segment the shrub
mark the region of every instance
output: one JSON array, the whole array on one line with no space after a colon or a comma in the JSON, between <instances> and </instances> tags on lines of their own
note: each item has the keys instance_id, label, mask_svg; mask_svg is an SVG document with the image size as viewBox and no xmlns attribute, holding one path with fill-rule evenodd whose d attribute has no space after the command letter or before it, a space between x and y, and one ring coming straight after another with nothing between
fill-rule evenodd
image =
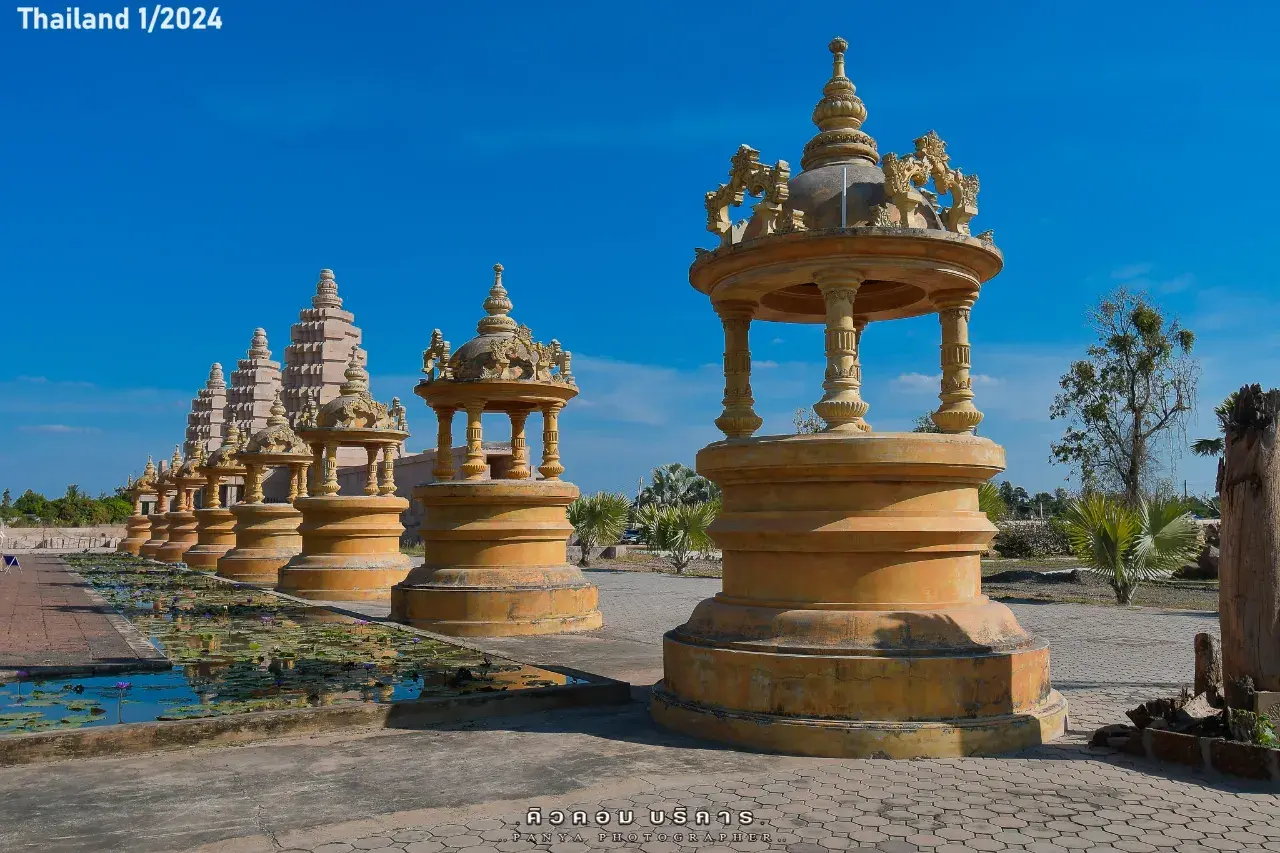
<instances>
[{"instance_id":1,"label":"shrub","mask_svg":"<svg viewBox=\"0 0 1280 853\"><path fill-rule=\"evenodd\" d=\"M1059 523L1054 520L1010 520L997 522L998 532L992 546L1003 558L1034 558L1052 556L1067 556L1072 554L1070 541Z\"/></svg>"},{"instance_id":2,"label":"shrub","mask_svg":"<svg viewBox=\"0 0 1280 853\"><path fill-rule=\"evenodd\" d=\"M626 527L631 509L630 502L621 494L601 492L596 494L576 499L568 508L568 518L578 537L581 548L580 567L589 567L591 550L595 547L616 544Z\"/></svg>"},{"instance_id":3,"label":"shrub","mask_svg":"<svg viewBox=\"0 0 1280 853\"><path fill-rule=\"evenodd\" d=\"M663 552L663 557L680 575L697 554L711 549L714 544L706 530L714 520L720 508L720 501L714 500L696 504L684 504L667 506L649 505L641 508L637 513L637 521L642 541L652 549Z\"/></svg>"}]
</instances>

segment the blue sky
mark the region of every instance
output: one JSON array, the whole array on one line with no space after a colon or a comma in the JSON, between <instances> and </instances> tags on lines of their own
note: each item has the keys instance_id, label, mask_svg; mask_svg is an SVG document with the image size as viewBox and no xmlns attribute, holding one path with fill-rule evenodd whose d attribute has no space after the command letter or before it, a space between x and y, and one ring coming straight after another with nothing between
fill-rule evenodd
<instances>
[{"instance_id":1,"label":"blue sky","mask_svg":"<svg viewBox=\"0 0 1280 853\"><path fill-rule=\"evenodd\" d=\"M0 267L5 355L0 361L0 486L60 493L70 481L97 493L181 441L188 404L216 359L229 371L261 324L278 358L322 267L331 267L364 333L376 394L408 400L413 451L434 441L428 412L410 392L432 327L458 345L472 335L494 262L503 262L516 318L572 350L582 393L561 418L565 475L585 489L629 489L656 464L685 460L718 435L721 329L708 304L686 282L694 246L708 245L701 196L725 179L729 157L741 142L798 168L812 107L830 73L829 38L849 40L848 66L882 151L909 152L914 137L936 128L959 166L983 180L975 231L993 228L1007 268L983 290L972 320L977 405L988 414L981 431L1007 447L1010 479L1037 490L1061 485L1068 472L1047 460L1062 426L1046 417L1058 377L1089 342L1084 312L1117 283L1145 287L1200 336L1202 407L1190 436L1212 433L1212 404L1244 381L1280 385L1280 306L1267 195L1269 148L1278 133L1280 64L1267 58L1280 13L1268 4L1232 4L1229 16L1192 3L807 4L800 16L769 4L380 4L279 1L222 5L220 32L21 32L16 12L0 15L0 163ZM876 429L901 429L936 404L937 320L922 319L874 325L864 334L864 394ZM757 407L771 432L789 431L792 411L819 398L823 354L819 328L759 323L753 330ZM1213 463L1184 457L1173 476L1198 492L1212 487Z\"/></svg>"}]
</instances>

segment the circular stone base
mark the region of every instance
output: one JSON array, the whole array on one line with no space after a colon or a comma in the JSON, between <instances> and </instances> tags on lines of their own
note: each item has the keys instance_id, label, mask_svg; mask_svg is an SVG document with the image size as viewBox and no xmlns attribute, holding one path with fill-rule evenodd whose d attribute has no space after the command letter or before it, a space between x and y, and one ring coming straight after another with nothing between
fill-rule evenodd
<instances>
[{"instance_id":1,"label":"circular stone base","mask_svg":"<svg viewBox=\"0 0 1280 853\"><path fill-rule=\"evenodd\" d=\"M651 689L651 715L662 726L689 735L762 752L819 757L908 759L998 755L1053 741L1065 732L1068 703L1057 691L1051 691L1042 705L1028 713L946 721L920 722L865 721L791 717L731 710L684 701L668 692L662 680Z\"/></svg>"},{"instance_id":2,"label":"circular stone base","mask_svg":"<svg viewBox=\"0 0 1280 853\"><path fill-rule=\"evenodd\" d=\"M172 563L183 562L185 552L195 545L197 540L196 518L193 512L171 512L167 514L168 521L167 540L156 552L155 557L159 562Z\"/></svg>"},{"instance_id":3,"label":"circular stone base","mask_svg":"<svg viewBox=\"0 0 1280 853\"><path fill-rule=\"evenodd\" d=\"M567 539L572 532L565 509L580 493L574 484L545 480L491 480L433 483L415 489L414 494L426 510L420 529L427 560L391 591L392 619L451 636L486 637L533 635L592 630L602 625L597 588L584 577L580 569L565 562Z\"/></svg>"},{"instance_id":4,"label":"circular stone base","mask_svg":"<svg viewBox=\"0 0 1280 853\"><path fill-rule=\"evenodd\" d=\"M164 513L147 515L150 525L150 538L139 547L139 556L154 560L160 548L166 544L168 523Z\"/></svg>"},{"instance_id":5,"label":"circular stone base","mask_svg":"<svg viewBox=\"0 0 1280 853\"><path fill-rule=\"evenodd\" d=\"M235 517L228 508L203 508L195 511L197 522L197 543L186 552L184 559L189 568L213 571L217 570L219 560L235 546L236 539L234 532Z\"/></svg>"},{"instance_id":6,"label":"circular stone base","mask_svg":"<svg viewBox=\"0 0 1280 853\"><path fill-rule=\"evenodd\" d=\"M451 636L489 637L549 634L593 630L602 626L602 615L598 609L598 589L581 578L580 571L573 569L580 582L554 586L530 587L451 587L438 584L399 584L391 590L391 619L416 627Z\"/></svg>"},{"instance_id":7,"label":"circular stone base","mask_svg":"<svg viewBox=\"0 0 1280 853\"><path fill-rule=\"evenodd\" d=\"M134 515L126 518L126 537L119 542L116 549L117 553L124 553L139 556L141 547L149 540L150 532L150 521L146 516Z\"/></svg>"},{"instance_id":8,"label":"circular stone base","mask_svg":"<svg viewBox=\"0 0 1280 853\"><path fill-rule=\"evenodd\" d=\"M277 582L280 570L301 549L301 538L296 531L302 516L289 504L253 504L241 503L230 507L229 511L234 517L235 546L217 561L217 576L238 582L274 586Z\"/></svg>"},{"instance_id":9,"label":"circular stone base","mask_svg":"<svg viewBox=\"0 0 1280 853\"><path fill-rule=\"evenodd\" d=\"M281 568L277 588L281 592L307 599L349 601L388 600L392 586L404 580L412 565L411 560L399 551L400 537L404 530L399 516L409 505L405 499L394 496L301 496L294 504L303 516L298 529L302 539L302 551Z\"/></svg>"}]
</instances>

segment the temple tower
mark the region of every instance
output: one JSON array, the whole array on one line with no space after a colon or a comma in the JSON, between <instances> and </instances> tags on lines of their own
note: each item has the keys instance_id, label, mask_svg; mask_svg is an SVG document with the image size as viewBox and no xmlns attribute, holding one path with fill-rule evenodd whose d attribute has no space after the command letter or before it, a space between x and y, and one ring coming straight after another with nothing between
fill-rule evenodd
<instances>
[{"instance_id":1,"label":"temple tower","mask_svg":"<svg viewBox=\"0 0 1280 853\"><path fill-rule=\"evenodd\" d=\"M289 415L294 416L305 408L308 397L313 397L318 407L341 395L340 389L354 346L361 362L367 361L367 354L359 347L362 340L361 330L354 325L354 316L351 312L342 310L343 301L339 296L333 270L322 269L315 294L312 298L312 307L301 311L297 322L290 329L290 343L285 349L282 379L282 400Z\"/></svg>"},{"instance_id":2,"label":"temple tower","mask_svg":"<svg viewBox=\"0 0 1280 853\"><path fill-rule=\"evenodd\" d=\"M221 446L224 435L224 423L227 398L227 388L221 364L214 362L211 367L205 387L201 389L193 400L186 433L186 439L183 449L185 456L190 457L195 455L197 444L211 452Z\"/></svg>"},{"instance_id":3,"label":"temple tower","mask_svg":"<svg viewBox=\"0 0 1280 853\"><path fill-rule=\"evenodd\" d=\"M225 421L233 420L241 425L241 429L251 434L265 428L271 413L272 403L281 387L280 363L272 361L265 330L257 327L246 357L239 360L237 368L232 374L230 387L226 395Z\"/></svg>"}]
</instances>

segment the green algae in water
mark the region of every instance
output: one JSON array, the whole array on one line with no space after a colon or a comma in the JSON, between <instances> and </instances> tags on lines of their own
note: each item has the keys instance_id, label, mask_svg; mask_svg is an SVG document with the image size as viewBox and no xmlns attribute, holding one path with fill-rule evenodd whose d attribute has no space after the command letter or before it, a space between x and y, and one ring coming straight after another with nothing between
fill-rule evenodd
<instances>
[{"instance_id":1,"label":"green algae in water","mask_svg":"<svg viewBox=\"0 0 1280 853\"><path fill-rule=\"evenodd\" d=\"M195 571L156 564L126 555L68 555L68 562L176 665L168 672L37 681L18 703L12 685L0 690L0 734L152 720L189 719L259 711L365 702L385 702L561 685L578 680L500 659L440 641L283 599L253 587L230 584ZM113 686L123 680L131 683L122 696Z\"/></svg>"}]
</instances>

